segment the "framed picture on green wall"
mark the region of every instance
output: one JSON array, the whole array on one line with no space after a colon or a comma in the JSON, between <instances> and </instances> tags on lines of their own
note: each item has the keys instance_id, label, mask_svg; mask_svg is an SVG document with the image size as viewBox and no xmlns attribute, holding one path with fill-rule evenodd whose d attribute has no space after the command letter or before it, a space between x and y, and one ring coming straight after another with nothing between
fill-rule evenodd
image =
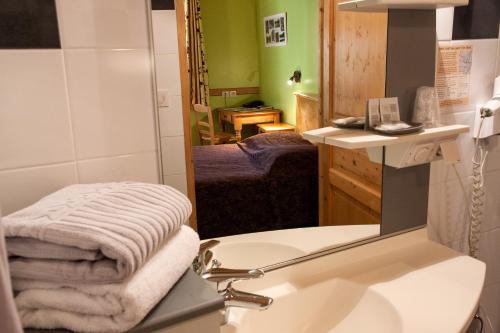
<instances>
[{"instance_id":1,"label":"framed picture on green wall","mask_svg":"<svg viewBox=\"0 0 500 333\"><path fill-rule=\"evenodd\" d=\"M287 45L287 24L286 13L281 13L271 16L264 17L264 29L265 39L264 37L266 47L276 47L283 46Z\"/></svg>"}]
</instances>

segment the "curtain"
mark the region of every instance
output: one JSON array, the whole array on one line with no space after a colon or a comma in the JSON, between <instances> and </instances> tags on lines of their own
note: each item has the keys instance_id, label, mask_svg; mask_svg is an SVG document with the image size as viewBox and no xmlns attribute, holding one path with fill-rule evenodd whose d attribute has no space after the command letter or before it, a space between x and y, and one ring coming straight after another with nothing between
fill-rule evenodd
<instances>
[{"instance_id":1,"label":"curtain","mask_svg":"<svg viewBox=\"0 0 500 333\"><path fill-rule=\"evenodd\" d=\"M191 104L200 104L209 106L209 89L208 72L204 42L204 38L202 26L202 22L200 0L186 0L186 6L187 42L188 66L190 81Z\"/></svg>"}]
</instances>

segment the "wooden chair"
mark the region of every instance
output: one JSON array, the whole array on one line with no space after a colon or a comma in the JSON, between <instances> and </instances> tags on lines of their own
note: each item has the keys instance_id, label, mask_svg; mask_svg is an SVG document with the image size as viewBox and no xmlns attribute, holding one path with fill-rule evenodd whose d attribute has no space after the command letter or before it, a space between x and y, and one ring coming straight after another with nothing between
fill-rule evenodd
<instances>
[{"instance_id":1,"label":"wooden chair","mask_svg":"<svg viewBox=\"0 0 500 333\"><path fill-rule=\"evenodd\" d=\"M235 141L235 138L232 134L223 132L215 132L214 122L213 115L212 111L210 107L199 104L194 104L193 108L195 112L195 116L196 126L202 145L206 142L209 142L210 145L224 144L230 141Z\"/></svg>"}]
</instances>

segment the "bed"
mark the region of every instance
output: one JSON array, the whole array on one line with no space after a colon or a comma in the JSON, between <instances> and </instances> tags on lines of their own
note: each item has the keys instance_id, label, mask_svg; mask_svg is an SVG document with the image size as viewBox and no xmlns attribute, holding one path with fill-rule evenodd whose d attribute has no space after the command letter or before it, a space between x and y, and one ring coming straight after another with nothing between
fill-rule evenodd
<instances>
[{"instance_id":1,"label":"bed","mask_svg":"<svg viewBox=\"0 0 500 333\"><path fill-rule=\"evenodd\" d=\"M202 239L213 238L238 234L283 229L318 226L318 155L316 147L303 139L297 133L264 133L249 138L238 144L193 147L193 160L194 164L198 231Z\"/></svg>"}]
</instances>

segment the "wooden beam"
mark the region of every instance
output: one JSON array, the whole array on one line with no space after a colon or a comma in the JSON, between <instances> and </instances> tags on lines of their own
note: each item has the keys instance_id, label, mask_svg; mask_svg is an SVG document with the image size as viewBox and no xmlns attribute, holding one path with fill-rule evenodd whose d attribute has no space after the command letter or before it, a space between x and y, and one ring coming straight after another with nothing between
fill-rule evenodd
<instances>
[{"instance_id":1,"label":"wooden beam","mask_svg":"<svg viewBox=\"0 0 500 333\"><path fill-rule=\"evenodd\" d=\"M236 91L237 95L241 95L258 94L260 93L260 87L236 87L234 88L214 88L210 89L210 96L222 96L223 92L226 91Z\"/></svg>"}]
</instances>

